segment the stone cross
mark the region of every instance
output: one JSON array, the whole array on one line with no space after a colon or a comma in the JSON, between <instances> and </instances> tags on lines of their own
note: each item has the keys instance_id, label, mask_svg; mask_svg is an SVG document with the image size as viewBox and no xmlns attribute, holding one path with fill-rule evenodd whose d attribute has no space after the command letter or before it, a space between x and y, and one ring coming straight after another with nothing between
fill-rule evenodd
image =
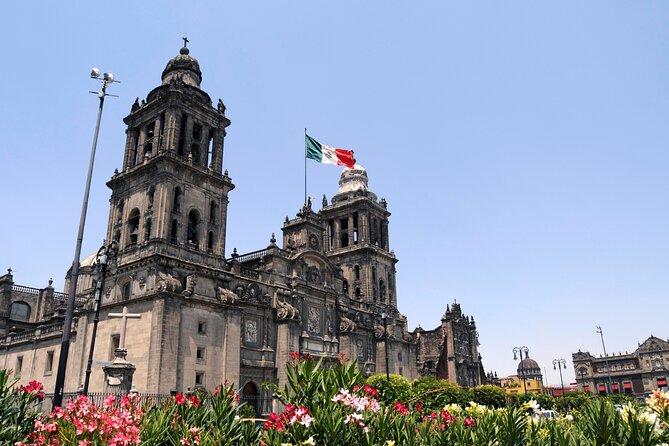
<instances>
[{"instance_id":1,"label":"stone cross","mask_svg":"<svg viewBox=\"0 0 669 446\"><path fill-rule=\"evenodd\" d=\"M182 39L184 42L184 48L187 47L187 43L189 43L189 39L188 41L187 37L183 37Z\"/></svg>"},{"instance_id":2,"label":"stone cross","mask_svg":"<svg viewBox=\"0 0 669 446\"><path fill-rule=\"evenodd\" d=\"M141 318L141 314L137 314L129 313L127 307L124 305L122 313L109 313L108 316L111 317L117 317L121 318L121 329L119 343L119 349L124 350L125 348L125 339L127 324L127 318Z\"/></svg>"}]
</instances>

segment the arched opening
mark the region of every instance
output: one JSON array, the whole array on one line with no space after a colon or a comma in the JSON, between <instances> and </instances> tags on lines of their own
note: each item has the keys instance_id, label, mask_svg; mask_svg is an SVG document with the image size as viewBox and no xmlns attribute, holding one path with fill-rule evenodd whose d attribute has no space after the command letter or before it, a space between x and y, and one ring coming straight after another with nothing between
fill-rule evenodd
<instances>
[{"instance_id":1,"label":"arched opening","mask_svg":"<svg viewBox=\"0 0 669 446\"><path fill-rule=\"evenodd\" d=\"M173 212L180 212L181 204L183 193L182 189L181 188L177 186L174 190L173 207Z\"/></svg>"},{"instance_id":2,"label":"arched opening","mask_svg":"<svg viewBox=\"0 0 669 446\"><path fill-rule=\"evenodd\" d=\"M16 321L28 321L30 317L31 311L30 307L26 302L18 301L11 304L10 313L10 319Z\"/></svg>"},{"instance_id":3,"label":"arched opening","mask_svg":"<svg viewBox=\"0 0 669 446\"><path fill-rule=\"evenodd\" d=\"M122 200L121 199L118 203L117 208L116 221L117 223L121 223L123 221L124 201Z\"/></svg>"},{"instance_id":4,"label":"arched opening","mask_svg":"<svg viewBox=\"0 0 669 446\"><path fill-rule=\"evenodd\" d=\"M129 233L128 242L128 246L136 245L138 241L139 229L140 218L140 214L139 209L135 208L129 213L128 224L128 235Z\"/></svg>"},{"instance_id":5,"label":"arched opening","mask_svg":"<svg viewBox=\"0 0 669 446\"><path fill-rule=\"evenodd\" d=\"M347 280L345 278L343 281L343 292L348 298L349 292L349 284Z\"/></svg>"},{"instance_id":6,"label":"arched opening","mask_svg":"<svg viewBox=\"0 0 669 446\"><path fill-rule=\"evenodd\" d=\"M260 405L260 397L258 388L256 384L250 381L246 383L242 389L241 396L241 402L245 402L249 406L254 408L256 416L261 416Z\"/></svg>"},{"instance_id":7,"label":"arched opening","mask_svg":"<svg viewBox=\"0 0 669 446\"><path fill-rule=\"evenodd\" d=\"M360 280L360 269L359 265L355 265L354 268L354 274L355 280Z\"/></svg>"},{"instance_id":8,"label":"arched opening","mask_svg":"<svg viewBox=\"0 0 669 446\"><path fill-rule=\"evenodd\" d=\"M210 231L208 234L207 245L207 249L209 253L213 253L214 247L214 235L213 231Z\"/></svg>"},{"instance_id":9,"label":"arched opening","mask_svg":"<svg viewBox=\"0 0 669 446\"><path fill-rule=\"evenodd\" d=\"M146 143L144 147L143 159L146 159L151 157L152 153L152 143Z\"/></svg>"},{"instance_id":10,"label":"arched opening","mask_svg":"<svg viewBox=\"0 0 669 446\"><path fill-rule=\"evenodd\" d=\"M184 156L184 149L186 133L186 129L188 118L186 114L183 114L181 118L179 130L179 134L177 152L177 156Z\"/></svg>"},{"instance_id":11,"label":"arched opening","mask_svg":"<svg viewBox=\"0 0 669 446\"><path fill-rule=\"evenodd\" d=\"M153 186L151 186L148 191L147 193L148 203L148 207L151 208L153 207L154 201L155 191L155 187Z\"/></svg>"},{"instance_id":12,"label":"arched opening","mask_svg":"<svg viewBox=\"0 0 669 446\"><path fill-rule=\"evenodd\" d=\"M199 212L196 210L191 210L188 215L187 238L187 244L192 246L197 247L199 242L199 236L198 234L200 218Z\"/></svg>"},{"instance_id":13,"label":"arched opening","mask_svg":"<svg viewBox=\"0 0 669 446\"><path fill-rule=\"evenodd\" d=\"M349 245L348 224L348 219L346 218L340 220L340 247L346 247Z\"/></svg>"},{"instance_id":14,"label":"arched opening","mask_svg":"<svg viewBox=\"0 0 669 446\"><path fill-rule=\"evenodd\" d=\"M175 245L178 241L178 223L176 219L175 218L172 222L171 226L170 239L171 243L175 243Z\"/></svg>"},{"instance_id":15,"label":"arched opening","mask_svg":"<svg viewBox=\"0 0 669 446\"><path fill-rule=\"evenodd\" d=\"M152 219L150 218L146 219L145 228L144 240L147 241L151 238Z\"/></svg>"},{"instance_id":16,"label":"arched opening","mask_svg":"<svg viewBox=\"0 0 669 446\"><path fill-rule=\"evenodd\" d=\"M359 300L361 299L361 291L360 287L356 287L355 290L355 298Z\"/></svg>"},{"instance_id":17,"label":"arched opening","mask_svg":"<svg viewBox=\"0 0 669 446\"><path fill-rule=\"evenodd\" d=\"M194 124L193 127L192 132L192 136L193 140L199 141L201 139L202 133L202 126L199 124Z\"/></svg>"},{"instance_id":18,"label":"arched opening","mask_svg":"<svg viewBox=\"0 0 669 446\"><path fill-rule=\"evenodd\" d=\"M195 165L200 165L201 158L200 155L200 149L199 145L195 144L194 143L191 147L191 151L192 163Z\"/></svg>"},{"instance_id":19,"label":"arched opening","mask_svg":"<svg viewBox=\"0 0 669 446\"><path fill-rule=\"evenodd\" d=\"M379 283L380 302L385 302L386 298L386 288L385 284L383 280L380 280Z\"/></svg>"},{"instance_id":20,"label":"arched opening","mask_svg":"<svg viewBox=\"0 0 669 446\"><path fill-rule=\"evenodd\" d=\"M209 222L212 224L216 224L217 218L218 206L215 200L210 201L210 205Z\"/></svg>"}]
</instances>

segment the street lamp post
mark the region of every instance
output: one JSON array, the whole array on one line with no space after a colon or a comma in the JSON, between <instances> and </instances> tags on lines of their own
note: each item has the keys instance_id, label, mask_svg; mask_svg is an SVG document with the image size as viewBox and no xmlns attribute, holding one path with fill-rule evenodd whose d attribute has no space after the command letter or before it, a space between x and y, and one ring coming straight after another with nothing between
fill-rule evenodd
<instances>
[{"instance_id":1,"label":"street lamp post","mask_svg":"<svg viewBox=\"0 0 669 446\"><path fill-rule=\"evenodd\" d=\"M63 330L53 401L53 407L60 407L62 403L63 392L71 335L71 327L74 313L76 289L79 270L79 264L89 197L91 180L100 125L104 102L104 98L110 94L105 93L108 85L116 81L111 73L104 73L101 78L99 69L93 68L91 72L91 78L102 81L102 86L100 92L90 92L98 95L99 101L99 106L89 163L87 177L85 187L75 252L71 270L68 300L63 326Z\"/></svg>"},{"instance_id":2,"label":"street lamp post","mask_svg":"<svg viewBox=\"0 0 669 446\"><path fill-rule=\"evenodd\" d=\"M92 330L89 354L82 395L88 395L89 382L92 369L93 357L96 339L97 326L99 321L99 317L100 309L106 276L108 271L114 274L116 266L116 258L119 251L118 242L114 240L109 245L101 247L96 255L95 266L96 272L99 274L98 291L95 302L95 311Z\"/></svg>"},{"instance_id":3,"label":"street lamp post","mask_svg":"<svg viewBox=\"0 0 669 446\"><path fill-rule=\"evenodd\" d=\"M383 306L379 306L374 309L374 314L378 315L382 319L383 323L384 331L384 346L385 352L386 374L387 381L390 381L389 374L389 359L388 336L388 330L387 332L388 320L389 318L393 318L393 322L396 315L396 308L388 304Z\"/></svg>"},{"instance_id":4,"label":"street lamp post","mask_svg":"<svg viewBox=\"0 0 669 446\"><path fill-rule=\"evenodd\" d=\"M523 387L525 396L527 394L525 378L524 367L522 362L523 360L523 353L525 353L526 358L529 357L529 349L525 345L521 347L514 347L513 350L514 356L514 360L518 360L518 354L520 357L520 362L519 362L521 378L523 382Z\"/></svg>"},{"instance_id":5,"label":"street lamp post","mask_svg":"<svg viewBox=\"0 0 669 446\"><path fill-rule=\"evenodd\" d=\"M609 364L608 357L605 347L603 335L603 331L601 327L602 326L597 326L597 333L600 334L602 344L604 353L607 370L608 380L608 389L607 394L612 393L612 384L610 368Z\"/></svg>"},{"instance_id":6,"label":"street lamp post","mask_svg":"<svg viewBox=\"0 0 669 446\"><path fill-rule=\"evenodd\" d=\"M554 368L555 371L556 367L559 371L561 384L562 394L563 400L565 404L565 409L566 407L566 399L564 386L563 382L562 369L566 369L566 360L564 359L555 359L552 361Z\"/></svg>"}]
</instances>

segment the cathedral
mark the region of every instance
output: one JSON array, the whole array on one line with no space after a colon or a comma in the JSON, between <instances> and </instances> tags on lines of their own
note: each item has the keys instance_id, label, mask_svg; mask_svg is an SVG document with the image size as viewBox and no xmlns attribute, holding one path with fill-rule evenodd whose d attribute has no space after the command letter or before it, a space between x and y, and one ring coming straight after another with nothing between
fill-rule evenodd
<instances>
[{"instance_id":1,"label":"cathedral","mask_svg":"<svg viewBox=\"0 0 669 446\"><path fill-rule=\"evenodd\" d=\"M279 237L272 236L267 245L251 253L226 253L226 226L229 195L235 186L224 165L224 144L229 121L223 100L214 101L201 87L202 74L199 64L185 45L162 71L161 84L148 93L145 100L136 100L124 122L127 126L122 168L115 171L107 184L111 191L107 239L119 243L115 266L101 282L95 254L81 260L64 392L76 392L84 380L93 324L95 295L102 296L89 391L112 392L132 386L140 393L163 394L197 388L212 388L223 382L235 383L243 399L253 403L258 414L270 411L271 395L261 383L286 384L285 366L292 351L335 362L340 356L355 359L365 375L384 373L401 374L410 380L430 374L464 386L480 385L484 377L474 319L462 314L459 303L451 305L437 330L409 329L407 319L398 309L395 254L389 245L389 204L369 189L367 172L359 166L342 171L338 188L330 200L324 195L318 211L309 200L292 219L286 218ZM51 287L35 288L15 284L11 269L0 278L0 368L12 369L21 382L36 379L44 383L47 391L53 390L67 296ZM113 375L114 366L121 364L133 371L128 375ZM70 271L64 289L69 289Z\"/></svg>"}]
</instances>

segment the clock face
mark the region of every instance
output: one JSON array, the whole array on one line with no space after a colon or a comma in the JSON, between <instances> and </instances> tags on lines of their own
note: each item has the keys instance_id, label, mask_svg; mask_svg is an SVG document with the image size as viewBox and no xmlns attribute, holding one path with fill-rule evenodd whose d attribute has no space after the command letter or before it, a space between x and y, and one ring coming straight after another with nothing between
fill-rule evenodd
<instances>
[{"instance_id":1,"label":"clock face","mask_svg":"<svg viewBox=\"0 0 669 446\"><path fill-rule=\"evenodd\" d=\"M312 234L309 239L309 243L311 248L314 249L318 249L319 245L318 237L317 236Z\"/></svg>"}]
</instances>

